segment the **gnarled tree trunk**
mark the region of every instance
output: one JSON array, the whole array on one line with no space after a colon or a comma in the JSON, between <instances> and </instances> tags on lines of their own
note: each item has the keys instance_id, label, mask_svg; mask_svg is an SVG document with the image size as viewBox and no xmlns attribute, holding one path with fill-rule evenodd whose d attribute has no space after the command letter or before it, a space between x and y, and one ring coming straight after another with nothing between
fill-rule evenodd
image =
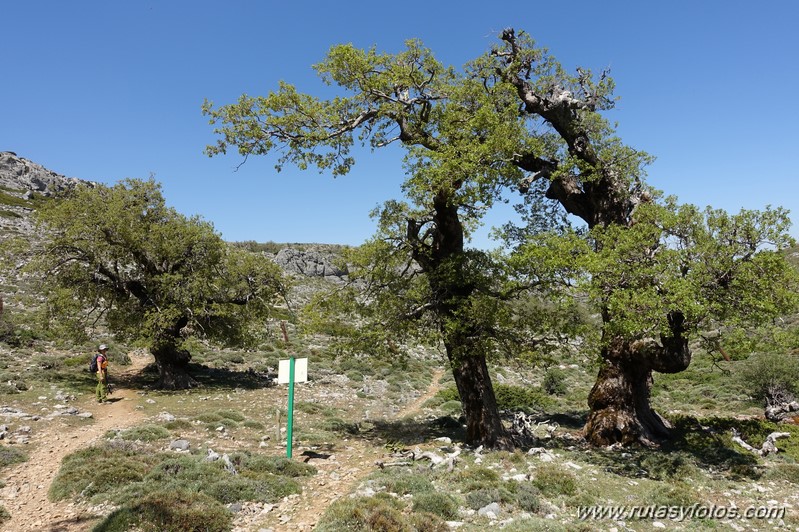
<instances>
[{"instance_id":1,"label":"gnarled tree trunk","mask_svg":"<svg viewBox=\"0 0 799 532\"><path fill-rule=\"evenodd\" d=\"M469 313L467 306L475 290L474 282L467 277L467 257L464 248L463 226L458 213L458 208L449 193L441 192L434 197L432 243L425 243L419 235L421 226L411 219L408 223L408 239L413 250L413 257L427 274L433 296L432 306L438 320L447 355L460 396L467 425L467 443L494 449L512 450L513 443L501 422L482 344L483 335L474 324L469 323Z\"/></svg>"},{"instance_id":2,"label":"gnarled tree trunk","mask_svg":"<svg viewBox=\"0 0 799 532\"><path fill-rule=\"evenodd\" d=\"M176 342L170 341L162 341L153 346L151 350L156 362L159 372L159 379L155 386L162 389L174 390L185 389L197 386L199 383L188 373L188 365L191 359L191 355L187 350L178 348Z\"/></svg>"},{"instance_id":3,"label":"gnarled tree trunk","mask_svg":"<svg viewBox=\"0 0 799 532\"><path fill-rule=\"evenodd\" d=\"M650 402L650 392L653 381L652 372L675 373L685 370L690 364L691 356L686 339L682 337L682 314L673 312L669 318L673 336L661 338L660 343L653 340L626 341L613 338L602 350L603 363L594 386L589 394L588 403L591 411L584 429L586 439L596 445L601 445L641 443L645 445L654 445L670 437L670 424L652 409Z\"/></svg>"}]
</instances>

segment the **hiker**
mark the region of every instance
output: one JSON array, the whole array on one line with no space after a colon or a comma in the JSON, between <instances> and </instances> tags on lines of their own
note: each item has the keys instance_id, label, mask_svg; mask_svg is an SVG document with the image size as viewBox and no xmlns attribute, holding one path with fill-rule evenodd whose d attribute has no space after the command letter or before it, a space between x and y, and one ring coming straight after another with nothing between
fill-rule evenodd
<instances>
[{"instance_id":1,"label":"hiker","mask_svg":"<svg viewBox=\"0 0 799 532\"><path fill-rule=\"evenodd\" d=\"M96 390L96 395L98 403L103 403L107 400L108 390L108 372L107 368L108 364L107 352L108 348L104 343L98 346L98 353L96 356L97 372L98 382Z\"/></svg>"}]
</instances>

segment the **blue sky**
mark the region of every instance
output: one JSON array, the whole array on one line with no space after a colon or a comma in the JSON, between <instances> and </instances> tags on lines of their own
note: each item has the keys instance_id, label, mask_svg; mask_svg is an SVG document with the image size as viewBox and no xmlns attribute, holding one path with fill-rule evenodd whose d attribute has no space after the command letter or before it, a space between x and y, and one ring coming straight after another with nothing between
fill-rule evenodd
<instances>
[{"instance_id":1,"label":"blue sky","mask_svg":"<svg viewBox=\"0 0 799 532\"><path fill-rule=\"evenodd\" d=\"M0 97L0 150L11 151L64 175L109 183L125 178L154 178L162 183L167 202L187 215L197 214L212 222L226 240L361 244L374 230L367 213L386 199L398 197L403 176L398 150L359 154L354 172L339 178L289 167L276 175L272 158L252 158L236 172L239 156L207 158L202 149L216 140L199 107L206 98L219 105L232 102L241 94L267 94L282 79L311 94L323 89L310 66L322 59L331 45L345 42L395 53L407 38L421 38L442 62L458 66L488 49L505 26L526 30L571 70L580 65L597 71L610 67L621 100L608 115L626 143L658 157L649 170L649 182L684 201L732 210L778 205L790 208L794 222L799 224L799 170L793 159L799 154L799 110L795 92L799 86L799 3L792 0L749 2L730 0L650 2L637 1L505 2L334 2L229 0L115 1L3 1L2 6ZM500 224L509 212L500 210L487 221ZM484 230L475 237L475 246L489 246Z\"/></svg>"}]
</instances>

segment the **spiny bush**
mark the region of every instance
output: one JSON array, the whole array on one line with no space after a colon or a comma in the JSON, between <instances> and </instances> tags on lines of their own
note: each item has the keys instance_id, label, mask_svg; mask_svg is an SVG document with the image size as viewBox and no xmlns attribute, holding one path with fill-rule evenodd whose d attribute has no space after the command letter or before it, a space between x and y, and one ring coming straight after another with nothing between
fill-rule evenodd
<instances>
[{"instance_id":1,"label":"spiny bush","mask_svg":"<svg viewBox=\"0 0 799 532\"><path fill-rule=\"evenodd\" d=\"M287 477L297 477L310 476L314 475L318 471L314 467L304 463L294 461L282 456L253 455L249 453L237 453L232 458L233 462L240 464L242 468L252 472L264 472Z\"/></svg>"},{"instance_id":2,"label":"spiny bush","mask_svg":"<svg viewBox=\"0 0 799 532\"><path fill-rule=\"evenodd\" d=\"M221 532L230 530L232 526L232 514L217 501L206 495L178 488L164 491L156 491L147 495L140 500L132 501L115 511L94 528L92 532L122 532L135 529L144 532Z\"/></svg>"},{"instance_id":3,"label":"spiny bush","mask_svg":"<svg viewBox=\"0 0 799 532\"><path fill-rule=\"evenodd\" d=\"M577 479L572 473L551 465L543 465L537 470L532 481L533 485L537 488L544 494L549 496L566 495L574 495L577 490Z\"/></svg>"},{"instance_id":4,"label":"spiny bush","mask_svg":"<svg viewBox=\"0 0 799 532\"><path fill-rule=\"evenodd\" d=\"M398 474L393 474L390 472L384 472L376 478L376 482L384 487L387 492L402 495L415 494L434 491L435 489L429 478L423 474L409 472L405 472Z\"/></svg>"},{"instance_id":5,"label":"spiny bush","mask_svg":"<svg viewBox=\"0 0 799 532\"><path fill-rule=\"evenodd\" d=\"M768 468L764 475L764 478L775 481L785 481L799 485L799 464L785 463L787 464L775 464Z\"/></svg>"},{"instance_id":6,"label":"spiny bush","mask_svg":"<svg viewBox=\"0 0 799 532\"><path fill-rule=\"evenodd\" d=\"M0 469L18 463L25 462L27 459L27 455L22 451L14 447L4 445L0 447Z\"/></svg>"},{"instance_id":7,"label":"spiny bush","mask_svg":"<svg viewBox=\"0 0 799 532\"><path fill-rule=\"evenodd\" d=\"M515 496L515 503L521 510L532 513L536 513L540 510L541 506L540 498L541 494L539 490L530 483L519 483L514 494Z\"/></svg>"},{"instance_id":8,"label":"spiny bush","mask_svg":"<svg viewBox=\"0 0 799 532\"><path fill-rule=\"evenodd\" d=\"M675 507L678 506L687 507L693 504L702 501L698 501L692 489L687 485L683 483L671 484L661 484L656 486L651 490L647 499L650 504L664 507L671 506Z\"/></svg>"},{"instance_id":9,"label":"spiny bush","mask_svg":"<svg viewBox=\"0 0 799 532\"><path fill-rule=\"evenodd\" d=\"M155 459L151 454L138 452L129 448L100 445L83 449L66 457L49 489L48 495L51 500L56 501L79 495L90 498L95 495L111 493L122 485L143 480Z\"/></svg>"},{"instance_id":10,"label":"spiny bush","mask_svg":"<svg viewBox=\"0 0 799 532\"><path fill-rule=\"evenodd\" d=\"M149 442L169 438L172 434L165 428L158 425L145 425L125 430L115 435L123 440Z\"/></svg>"},{"instance_id":11,"label":"spiny bush","mask_svg":"<svg viewBox=\"0 0 799 532\"><path fill-rule=\"evenodd\" d=\"M412 508L414 512L420 512L431 513L447 520L455 519L458 515L458 502L454 497L446 493L434 491L435 492L424 492L414 495Z\"/></svg>"},{"instance_id":12,"label":"spiny bush","mask_svg":"<svg viewBox=\"0 0 799 532\"><path fill-rule=\"evenodd\" d=\"M563 395L567 392L567 388L565 380L566 376L564 372L558 368L552 367L546 371L542 384L543 389L550 395Z\"/></svg>"},{"instance_id":13,"label":"spiny bush","mask_svg":"<svg viewBox=\"0 0 799 532\"><path fill-rule=\"evenodd\" d=\"M374 531L389 532L411 532L415 530L402 513L403 505L402 503L388 496L378 494L373 497L364 497L340 499L332 504L325 512L315 528L316 532L339 532L345 530L351 532L370 532Z\"/></svg>"},{"instance_id":14,"label":"spiny bush","mask_svg":"<svg viewBox=\"0 0 799 532\"><path fill-rule=\"evenodd\" d=\"M647 472L647 477L657 480L666 480L670 479L683 480L695 474L697 470L694 460L688 454L681 452L668 453L664 452L653 452L642 459L640 465L643 470Z\"/></svg>"},{"instance_id":15,"label":"spiny bush","mask_svg":"<svg viewBox=\"0 0 799 532\"><path fill-rule=\"evenodd\" d=\"M753 397L764 402L784 396L792 398L799 396L799 356L786 354L770 354L754 354L744 363L744 367L740 374L741 383Z\"/></svg>"}]
</instances>

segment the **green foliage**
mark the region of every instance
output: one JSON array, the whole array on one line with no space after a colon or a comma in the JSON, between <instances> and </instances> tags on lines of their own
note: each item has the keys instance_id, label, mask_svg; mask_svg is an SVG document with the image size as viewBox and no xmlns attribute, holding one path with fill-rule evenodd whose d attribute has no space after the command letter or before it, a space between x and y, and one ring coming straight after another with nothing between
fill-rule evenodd
<instances>
[{"instance_id":1,"label":"green foliage","mask_svg":"<svg viewBox=\"0 0 799 532\"><path fill-rule=\"evenodd\" d=\"M554 405L553 400L542 393L539 390L517 386L504 384L496 384L494 390L499 408L509 410L518 410L530 413L548 409ZM456 387L451 386L438 391L437 396L447 401L459 401L460 397Z\"/></svg>"},{"instance_id":2,"label":"green foliage","mask_svg":"<svg viewBox=\"0 0 799 532\"><path fill-rule=\"evenodd\" d=\"M565 383L566 376L564 372L557 368L549 368L546 372L543 380L542 387L549 395L564 395L567 390L566 381Z\"/></svg>"},{"instance_id":3,"label":"green foliage","mask_svg":"<svg viewBox=\"0 0 799 532\"><path fill-rule=\"evenodd\" d=\"M553 465L543 465L536 470L531 483L546 496L570 495L574 495L577 491L578 486L576 477L571 472L562 469Z\"/></svg>"},{"instance_id":4,"label":"green foliage","mask_svg":"<svg viewBox=\"0 0 799 532\"><path fill-rule=\"evenodd\" d=\"M315 474L317 470L312 466L299 462L294 461L282 456L248 455L241 459L241 465L247 469L256 473L270 473L276 475L295 478L305 476L311 476Z\"/></svg>"},{"instance_id":5,"label":"green foliage","mask_svg":"<svg viewBox=\"0 0 799 532\"><path fill-rule=\"evenodd\" d=\"M789 399L799 397L799 357L795 354L761 353L750 356L745 362L738 362L744 366L739 375L739 380L744 387L754 398L764 402L774 399Z\"/></svg>"},{"instance_id":6,"label":"green foliage","mask_svg":"<svg viewBox=\"0 0 799 532\"><path fill-rule=\"evenodd\" d=\"M34 205L32 201L24 199L4 191L0 190L0 205L28 208L27 209L33 208Z\"/></svg>"},{"instance_id":7,"label":"green foliage","mask_svg":"<svg viewBox=\"0 0 799 532\"><path fill-rule=\"evenodd\" d=\"M121 338L154 346L165 341L180 343L185 335L213 339L228 345L253 344L260 336L263 327L254 326L270 314L275 295L282 289L279 268L266 258L226 245L210 224L196 217L187 218L166 206L158 184L153 181L128 180L111 187L79 188L60 200L46 203L37 212L38 222L48 228L48 239L43 247L35 249L28 270L45 275L50 323L60 332L76 338L99 316L104 316L109 327Z\"/></svg>"},{"instance_id":8,"label":"green foliage","mask_svg":"<svg viewBox=\"0 0 799 532\"><path fill-rule=\"evenodd\" d=\"M149 442L169 438L172 434L165 428L158 425L144 425L125 430L115 435L123 440L134 441L140 441Z\"/></svg>"},{"instance_id":9,"label":"green foliage","mask_svg":"<svg viewBox=\"0 0 799 532\"><path fill-rule=\"evenodd\" d=\"M0 470L11 465L24 462L28 459L26 453L15 447L7 445L2 445L0 448Z\"/></svg>"},{"instance_id":10,"label":"green foliage","mask_svg":"<svg viewBox=\"0 0 799 532\"><path fill-rule=\"evenodd\" d=\"M680 483L674 484L661 484L654 487L650 492L646 500L650 504L657 506L670 507L687 507L699 502L695 493L688 484Z\"/></svg>"},{"instance_id":11,"label":"green foliage","mask_svg":"<svg viewBox=\"0 0 799 532\"><path fill-rule=\"evenodd\" d=\"M374 531L389 532L412 532L413 530L401 511L402 507L401 503L389 497L374 496L376 497L342 498L330 505L320 519L315 529L319 532L338 532L344 530L355 532L370 532Z\"/></svg>"},{"instance_id":12,"label":"green foliage","mask_svg":"<svg viewBox=\"0 0 799 532\"><path fill-rule=\"evenodd\" d=\"M139 453L132 447L104 445L86 448L68 456L64 459L58 473L50 486L48 494L50 499L56 501L79 495L85 497L91 497L97 495L106 496L125 483L142 481L153 463L152 457Z\"/></svg>"},{"instance_id":13,"label":"green foliage","mask_svg":"<svg viewBox=\"0 0 799 532\"><path fill-rule=\"evenodd\" d=\"M378 484L384 486L387 492L402 495L415 494L434 491L435 489L427 475L410 472L396 472L386 471L381 474L376 480Z\"/></svg>"},{"instance_id":14,"label":"green foliage","mask_svg":"<svg viewBox=\"0 0 799 532\"><path fill-rule=\"evenodd\" d=\"M129 503L114 511L98 525L93 528L93 532L122 532L135 529L144 532L224 532L230 530L233 516L222 504L204 494L176 488L165 491L156 491Z\"/></svg>"},{"instance_id":15,"label":"green foliage","mask_svg":"<svg viewBox=\"0 0 799 532\"><path fill-rule=\"evenodd\" d=\"M454 497L448 494L434 491L418 493L414 495L412 508L414 512L422 512L434 514L446 520L454 520L458 515L458 502Z\"/></svg>"},{"instance_id":16,"label":"green foliage","mask_svg":"<svg viewBox=\"0 0 799 532\"><path fill-rule=\"evenodd\" d=\"M640 465L646 472L649 478L660 480L686 480L697 472L696 464L689 454L682 452L668 453L662 452L657 453L652 453L642 459Z\"/></svg>"},{"instance_id":17,"label":"green foliage","mask_svg":"<svg viewBox=\"0 0 799 532\"><path fill-rule=\"evenodd\" d=\"M781 464L771 464L763 476L765 479L773 481L784 481L794 485L799 485L799 464L793 463L785 463Z\"/></svg>"},{"instance_id":18,"label":"green foliage","mask_svg":"<svg viewBox=\"0 0 799 532\"><path fill-rule=\"evenodd\" d=\"M481 488L476 490L468 492L466 495L466 505L475 510L478 510L492 503L509 502L516 498L506 490L498 488Z\"/></svg>"},{"instance_id":19,"label":"green foliage","mask_svg":"<svg viewBox=\"0 0 799 532\"><path fill-rule=\"evenodd\" d=\"M515 495L515 503L521 510L532 513L535 513L539 511L541 507L541 493L536 487L529 483L521 483L517 485L514 495Z\"/></svg>"},{"instance_id":20,"label":"green foliage","mask_svg":"<svg viewBox=\"0 0 799 532\"><path fill-rule=\"evenodd\" d=\"M222 505L242 501L275 502L300 490L296 477L313 475L316 471L313 467L281 457L266 456L247 452L234 454L231 459L239 474L234 476L224 469L222 461L208 462L200 456L155 452L145 444L117 438L102 445L83 449L65 458L49 492L50 499L85 498L96 503L111 502L121 507L98 526L97 530L229 530L231 516ZM151 434L151 427L130 428L130 434ZM199 520L205 511L208 521Z\"/></svg>"}]
</instances>

